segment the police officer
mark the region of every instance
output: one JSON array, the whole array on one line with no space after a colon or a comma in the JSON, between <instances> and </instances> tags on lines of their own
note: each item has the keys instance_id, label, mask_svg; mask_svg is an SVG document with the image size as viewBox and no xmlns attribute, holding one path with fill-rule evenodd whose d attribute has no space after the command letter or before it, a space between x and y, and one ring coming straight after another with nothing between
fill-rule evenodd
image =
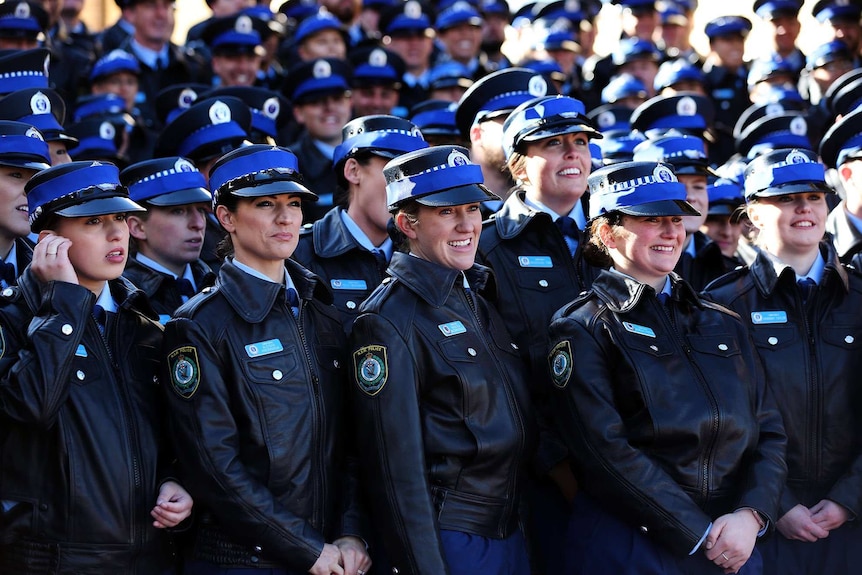
<instances>
[{"instance_id":1,"label":"police officer","mask_svg":"<svg viewBox=\"0 0 862 575\"><path fill-rule=\"evenodd\" d=\"M481 227L480 202L492 194L482 185L481 168L468 160L466 148L442 146L418 150L395 158L384 167L388 206L411 254L394 253L389 271L393 279L380 286L362 306L351 333L352 365L357 437L367 488L394 573L453 575L457 574L518 575L530 572L524 539L518 527L520 495L532 431L526 370L500 316L480 294L493 280L488 269L474 263Z\"/></svg>"},{"instance_id":2,"label":"police officer","mask_svg":"<svg viewBox=\"0 0 862 575\"><path fill-rule=\"evenodd\" d=\"M820 144L821 157L827 167L835 169L846 195L842 202L829 213L826 227L838 256L843 263L848 263L862 251L862 184L860 178L862 167L862 146L860 146L860 135L862 135L862 110L856 110L843 118L827 132Z\"/></svg>"},{"instance_id":3,"label":"police officer","mask_svg":"<svg viewBox=\"0 0 862 575\"><path fill-rule=\"evenodd\" d=\"M192 498L172 477L172 453L163 442L162 401L158 371L162 332L142 292L120 277L127 257L128 233L126 213L140 210L120 184L117 167L106 163L76 162L43 170L28 182L26 188L31 227L40 236L31 263L19 280L18 289L4 292L0 320L3 336L3 353L0 362L0 418L4 439L0 454L0 498L3 502L0 553L0 572L39 575L48 570L65 573L164 574L170 561L160 529L176 526L191 513Z\"/></svg>"},{"instance_id":4,"label":"police officer","mask_svg":"<svg viewBox=\"0 0 862 575\"><path fill-rule=\"evenodd\" d=\"M135 252L127 262L123 276L146 293L161 322L165 324L175 310L197 292L215 283L215 276L210 267L200 258L208 212L212 198L202 174L185 158L169 157L141 162L125 168L120 175L121 181L128 189L131 198L148 210L131 215L127 218Z\"/></svg>"},{"instance_id":5,"label":"police officer","mask_svg":"<svg viewBox=\"0 0 862 575\"><path fill-rule=\"evenodd\" d=\"M428 147L417 127L408 121L392 116L377 115L358 118L344 126L344 142L336 148L334 169L339 186L345 195L347 208L335 207L319 220L304 227L293 258L318 275L333 292L335 306L342 312L346 331L350 328L362 302L382 280L395 248L388 232L390 217L385 199L385 187L382 175L384 165L391 159L401 154Z\"/></svg>"},{"instance_id":6,"label":"police officer","mask_svg":"<svg viewBox=\"0 0 862 575\"><path fill-rule=\"evenodd\" d=\"M3 97L3 104L0 108L0 119L18 121L30 124L40 130L49 146L50 152L51 164L56 165L72 161L68 153L69 149L74 147L78 143L77 139L70 135L63 125L66 117L66 106L59 93L51 89L37 88L30 88L17 90Z\"/></svg>"},{"instance_id":7,"label":"police officer","mask_svg":"<svg viewBox=\"0 0 862 575\"><path fill-rule=\"evenodd\" d=\"M590 176L590 241L609 258L613 266L596 277L591 290L557 311L551 323L548 361L560 431L577 464L580 490L572 508L566 549L568 573L578 569L597 574L640 573L685 574L762 573L754 541L774 524L784 473L785 438L779 413L770 398L746 327L733 312L703 301L688 284L673 272L685 241L684 217L698 213L685 200L686 192L666 163L628 162L605 167Z\"/></svg>"},{"instance_id":8,"label":"police officer","mask_svg":"<svg viewBox=\"0 0 862 575\"><path fill-rule=\"evenodd\" d=\"M824 168L813 151L781 148L754 159L745 170L745 194L749 219L758 229L759 254L750 267L733 272L709 287L708 296L736 311L748 325L787 429L787 474L776 519L778 533L760 545L766 574L854 573L862 534L849 522L862 512L862 447L858 432L858 414L862 404L855 381L862 364L856 343L862 331L859 309L862 278L856 270L843 267L830 243L822 242L828 214L826 195L832 193L824 179Z\"/></svg>"},{"instance_id":9,"label":"police officer","mask_svg":"<svg viewBox=\"0 0 862 575\"><path fill-rule=\"evenodd\" d=\"M180 464L201 507L192 558L184 573L233 575L262 572L278 575L315 574L363 575L372 564L363 546L355 499L356 487L345 461L346 340L338 314L330 304L331 296L318 278L290 259L298 241L303 202L317 199L300 181L295 155L283 148L253 144L225 155L214 166L210 178L217 218L229 235L222 247L229 257L220 270L217 285L185 303L166 326L162 376L168 388L169 409L175 441L183 453Z\"/></svg>"}]
</instances>

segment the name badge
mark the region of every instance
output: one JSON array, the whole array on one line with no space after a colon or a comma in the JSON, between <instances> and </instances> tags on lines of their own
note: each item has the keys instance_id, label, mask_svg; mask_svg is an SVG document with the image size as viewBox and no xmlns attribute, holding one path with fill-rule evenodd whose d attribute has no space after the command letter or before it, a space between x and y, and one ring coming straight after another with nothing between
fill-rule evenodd
<instances>
[{"instance_id":1,"label":"name badge","mask_svg":"<svg viewBox=\"0 0 862 575\"><path fill-rule=\"evenodd\" d=\"M159 314L159 322L163 325L164 325L171 319L171 315L163 314Z\"/></svg>"},{"instance_id":2,"label":"name badge","mask_svg":"<svg viewBox=\"0 0 862 575\"><path fill-rule=\"evenodd\" d=\"M84 358L88 357L88 354L83 344L79 344L76 350L75 355L75 356L80 357L84 357Z\"/></svg>"},{"instance_id":3,"label":"name badge","mask_svg":"<svg viewBox=\"0 0 862 575\"><path fill-rule=\"evenodd\" d=\"M283 351L283 345L278 338L269 340L245 345L245 350L249 357L253 358Z\"/></svg>"},{"instance_id":4,"label":"name badge","mask_svg":"<svg viewBox=\"0 0 862 575\"><path fill-rule=\"evenodd\" d=\"M332 279L330 281L332 289L337 290L367 290L367 285L364 280L338 279Z\"/></svg>"},{"instance_id":5,"label":"name badge","mask_svg":"<svg viewBox=\"0 0 862 575\"><path fill-rule=\"evenodd\" d=\"M438 327L443 334L448 337L466 332L466 328L461 321L455 321L450 323L442 324L438 325Z\"/></svg>"},{"instance_id":6,"label":"name badge","mask_svg":"<svg viewBox=\"0 0 862 575\"><path fill-rule=\"evenodd\" d=\"M521 268L552 268L553 265L551 257L547 256L518 256L518 262Z\"/></svg>"},{"instance_id":7,"label":"name badge","mask_svg":"<svg viewBox=\"0 0 862 575\"><path fill-rule=\"evenodd\" d=\"M656 338L654 330L648 327L630 323L628 322L623 322L623 325L626 330L632 333L652 338Z\"/></svg>"},{"instance_id":8,"label":"name badge","mask_svg":"<svg viewBox=\"0 0 862 575\"><path fill-rule=\"evenodd\" d=\"M751 313L751 317L752 323L757 325L766 324L778 324L787 323L787 315L785 311L755 311Z\"/></svg>"}]
</instances>

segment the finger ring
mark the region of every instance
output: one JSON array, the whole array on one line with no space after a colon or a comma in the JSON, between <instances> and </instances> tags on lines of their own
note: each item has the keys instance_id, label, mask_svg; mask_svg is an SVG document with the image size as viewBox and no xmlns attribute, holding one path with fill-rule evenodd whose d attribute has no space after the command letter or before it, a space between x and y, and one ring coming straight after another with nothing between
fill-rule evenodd
<instances>
[{"instance_id":1,"label":"finger ring","mask_svg":"<svg viewBox=\"0 0 862 575\"><path fill-rule=\"evenodd\" d=\"M56 256L57 254L57 252L56 251L52 252L51 251L47 251L46 254L48 255L52 255Z\"/></svg>"},{"instance_id":2,"label":"finger ring","mask_svg":"<svg viewBox=\"0 0 862 575\"><path fill-rule=\"evenodd\" d=\"M360 575L366 575L366 572L360 569L357 569L357 574Z\"/></svg>"},{"instance_id":3,"label":"finger ring","mask_svg":"<svg viewBox=\"0 0 862 575\"><path fill-rule=\"evenodd\" d=\"M724 559L725 561L729 561L729 559L725 553L723 552L722 551L721 555Z\"/></svg>"}]
</instances>

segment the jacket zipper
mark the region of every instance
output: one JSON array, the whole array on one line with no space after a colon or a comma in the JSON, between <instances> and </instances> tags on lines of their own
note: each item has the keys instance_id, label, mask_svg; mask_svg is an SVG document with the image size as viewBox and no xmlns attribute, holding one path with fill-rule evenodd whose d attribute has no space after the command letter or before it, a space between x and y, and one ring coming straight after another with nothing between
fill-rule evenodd
<instances>
[{"instance_id":1,"label":"jacket zipper","mask_svg":"<svg viewBox=\"0 0 862 575\"><path fill-rule=\"evenodd\" d=\"M807 342L810 366L808 373L808 379L811 408L810 413L819 413L818 388L815 370L818 364L817 357L816 341L808 317L808 310L797 288L795 297L802 312L802 320ZM805 462L804 469L813 471L814 476L808 479L813 482L819 478L820 462L810 461L818 459L819 450L817 446L819 442L818 423L815 416L808 423L808 432L812 442L810 448L805 450ZM816 292L815 288L809 298L808 305L811 305Z\"/></svg>"}]
</instances>

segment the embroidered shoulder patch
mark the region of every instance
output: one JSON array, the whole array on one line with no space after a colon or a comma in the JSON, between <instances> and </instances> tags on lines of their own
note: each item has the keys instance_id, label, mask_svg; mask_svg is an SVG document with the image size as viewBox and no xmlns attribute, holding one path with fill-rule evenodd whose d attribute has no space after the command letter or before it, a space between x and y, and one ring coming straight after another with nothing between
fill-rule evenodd
<instances>
[{"instance_id":1,"label":"embroidered shoulder patch","mask_svg":"<svg viewBox=\"0 0 862 575\"><path fill-rule=\"evenodd\" d=\"M388 370L387 350L385 346L371 345L360 348L353 353L355 381L361 390L369 396L373 396L380 392L387 382Z\"/></svg>"},{"instance_id":2,"label":"embroidered shoulder patch","mask_svg":"<svg viewBox=\"0 0 862 575\"><path fill-rule=\"evenodd\" d=\"M172 387L175 392L181 397L185 399L190 399L197 390L200 382L200 374L198 357L196 348L191 346L185 346L176 349L168 355L168 364L170 371Z\"/></svg>"},{"instance_id":3,"label":"embroidered shoulder patch","mask_svg":"<svg viewBox=\"0 0 862 575\"><path fill-rule=\"evenodd\" d=\"M567 385L573 370L571 346L569 341L565 340L557 344L552 350L548 357L550 371L554 385L563 390Z\"/></svg>"}]
</instances>

